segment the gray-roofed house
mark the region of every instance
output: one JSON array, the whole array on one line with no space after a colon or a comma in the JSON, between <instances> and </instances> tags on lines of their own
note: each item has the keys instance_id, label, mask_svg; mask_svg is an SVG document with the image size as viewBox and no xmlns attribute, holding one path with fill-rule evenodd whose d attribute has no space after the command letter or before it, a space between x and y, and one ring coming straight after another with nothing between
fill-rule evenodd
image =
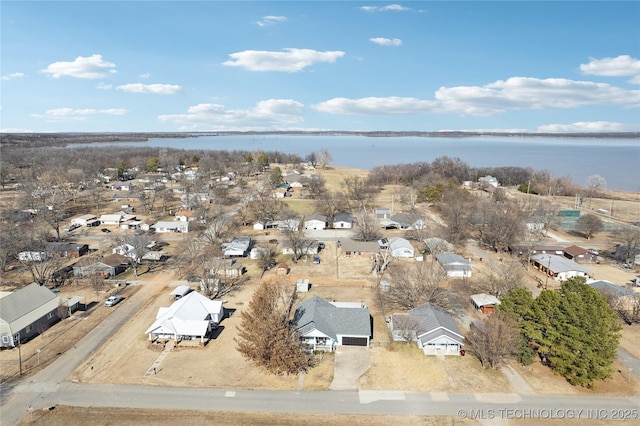
<instances>
[{"instance_id":1,"label":"gray-roofed house","mask_svg":"<svg viewBox=\"0 0 640 426\"><path fill-rule=\"evenodd\" d=\"M414 213L398 213L393 215L387 220L381 221L381 226L388 229L414 230L423 229L426 227L426 223L424 219L419 215Z\"/></svg>"},{"instance_id":2,"label":"gray-roofed house","mask_svg":"<svg viewBox=\"0 0 640 426\"><path fill-rule=\"evenodd\" d=\"M430 303L426 303L411 310L406 314L393 314L391 320L392 335L395 341L410 340L415 340L425 355L459 355L464 342L464 337L452 317L444 310Z\"/></svg>"},{"instance_id":3,"label":"gray-roofed house","mask_svg":"<svg viewBox=\"0 0 640 426\"><path fill-rule=\"evenodd\" d=\"M532 256L531 257L531 263L534 267L558 281L562 281L575 276L589 278L591 271L587 268L577 263L562 256L546 254L537 254Z\"/></svg>"},{"instance_id":4,"label":"gray-roofed house","mask_svg":"<svg viewBox=\"0 0 640 426\"><path fill-rule=\"evenodd\" d=\"M614 283L604 280L587 280L587 284L597 290L612 303L616 310L621 311L628 311L633 312L640 304L640 294L628 288L614 284Z\"/></svg>"},{"instance_id":5,"label":"gray-roofed house","mask_svg":"<svg viewBox=\"0 0 640 426\"><path fill-rule=\"evenodd\" d=\"M393 237L388 240L388 249L392 257L397 258L410 258L414 257L414 249L411 243L407 240L403 238L397 237Z\"/></svg>"},{"instance_id":6,"label":"gray-roofed house","mask_svg":"<svg viewBox=\"0 0 640 426\"><path fill-rule=\"evenodd\" d=\"M367 307L362 302L329 302L317 296L314 296L298 305L294 314L293 323L303 342L312 350L334 351L337 346L359 346L368 347L372 336L372 319Z\"/></svg>"},{"instance_id":7,"label":"gray-roofed house","mask_svg":"<svg viewBox=\"0 0 640 426\"><path fill-rule=\"evenodd\" d=\"M350 213L346 212L338 212L333 218L333 229L349 229L353 228L353 225L355 221L354 217Z\"/></svg>"},{"instance_id":8,"label":"gray-roofed house","mask_svg":"<svg viewBox=\"0 0 640 426\"><path fill-rule=\"evenodd\" d=\"M246 257L249 253L253 243L252 239L249 237L235 237L231 242L222 244L223 253L225 258L234 257Z\"/></svg>"},{"instance_id":9,"label":"gray-roofed house","mask_svg":"<svg viewBox=\"0 0 640 426\"><path fill-rule=\"evenodd\" d=\"M436 260L446 272L448 277L463 278L472 277L472 267L470 261L455 253L448 252L436 255Z\"/></svg>"},{"instance_id":10,"label":"gray-roofed house","mask_svg":"<svg viewBox=\"0 0 640 426\"><path fill-rule=\"evenodd\" d=\"M371 254L375 254L380 253L380 246L378 242L374 241L356 241L349 239L345 239L340 241L340 245L342 252L347 256L356 255Z\"/></svg>"},{"instance_id":11,"label":"gray-roofed house","mask_svg":"<svg viewBox=\"0 0 640 426\"><path fill-rule=\"evenodd\" d=\"M45 244L45 251L53 257L72 258L78 258L85 255L89 252L89 248L87 244L76 243L68 242L49 242Z\"/></svg>"},{"instance_id":12,"label":"gray-roofed house","mask_svg":"<svg viewBox=\"0 0 640 426\"><path fill-rule=\"evenodd\" d=\"M15 347L19 341L30 339L40 334L44 328L48 328L60 320L60 307L62 303L61 299L49 289L36 283L32 283L0 299L0 347Z\"/></svg>"},{"instance_id":13,"label":"gray-roofed house","mask_svg":"<svg viewBox=\"0 0 640 426\"><path fill-rule=\"evenodd\" d=\"M115 276L125 271L128 267L129 263L129 259L125 256L118 254L112 254L104 257L83 257L73 265L73 272L74 276L93 276L98 275L106 278Z\"/></svg>"}]
</instances>

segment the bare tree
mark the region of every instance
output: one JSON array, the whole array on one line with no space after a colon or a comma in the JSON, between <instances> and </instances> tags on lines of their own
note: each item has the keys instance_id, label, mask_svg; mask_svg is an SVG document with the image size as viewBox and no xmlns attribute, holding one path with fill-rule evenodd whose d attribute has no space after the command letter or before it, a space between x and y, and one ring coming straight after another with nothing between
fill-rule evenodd
<instances>
[{"instance_id":1,"label":"bare tree","mask_svg":"<svg viewBox=\"0 0 640 426\"><path fill-rule=\"evenodd\" d=\"M479 291L487 293L495 296L499 299L508 293L512 290L523 286L523 276L522 265L516 260L509 259L499 262L490 260L482 278L476 285Z\"/></svg>"},{"instance_id":2,"label":"bare tree","mask_svg":"<svg viewBox=\"0 0 640 426\"><path fill-rule=\"evenodd\" d=\"M374 193L377 191L373 186L369 184L367 180L357 175L345 178L342 182L344 190L344 197L351 210L360 209L367 209L372 201Z\"/></svg>"},{"instance_id":3,"label":"bare tree","mask_svg":"<svg viewBox=\"0 0 640 426\"><path fill-rule=\"evenodd\" d=\"M237 269L233 260L215 257L213 258L207 258L204 262L204 271L202 281L204 285L207 296L213 299L222 297L235 291L242 287L248 280L248 275L241 273L236 273Z\"/></svg>"},{"instance_id":4,"label":"bare tree","mask_svg":"<svg viewBox=\"0 0 640 426\"><path fill-rule=\"evenodd\" d=\"M319 158L320 164L324 170L325 169L329 166L329 165L332 160L332 157L328 149L324 148L320 150Z\"/></svg>"},{"instance_id":5,"label":"bare tree","mask_svg":"<svg viewBox=\"0 0 640 426\"><path fill-rule=\"evenodd\" d=\"M591 208L591 202L594 195L596 191L606 186L606 182L605 178L599 175L592 175L587 178L586 184L589 190L589 208Z\"/></svg>"},{"instance_id":6,"label":"bare tree","mask_svg":"<svg viewBox=\"0 0 640 426\"><path fill-rule=\"evenodd\" d=\"M598 216L591 214L586 214L580 216L576 221L575 225L577 231L582 233L588 240L598 232L602 231L604 228L604 224L602 220Z\"/></svg>"},{"instance_id":7,"label":"bare tree","mask_svg":"<svg viewBox=\"0 0 640 426\"><path fill-rule=\"evenodd\" d=\"M361 210L356 216L357 227L353 230L353 239L361 241L376 241L382 237L380 225L374 215L368 213L364 210Z\"/></svg>"},{"instance_id":8,"label":"bare tree","mask_svg":"<svg viewBox=\"0 0 640 426\"><path fill-rule=\"evenodd\" d=\"M292 214L283 221L288 224L284 227L285 237L285 242L290 247L293 252L292 259L295 264L304 255L309 254L310 248L314 241L306 238L302 218Z\"/></svg>"},{"instance_id":9,"label":"bare tree","mask_svg":"<svg viewBox=\"0 0 640 426\"><path fill-rule=\"evenodd\" d=\"M615 233L614 237L619 244L616 253L617 258L628 264L632 263L632 259L634 259L636 255L640 253L640 228L636 227L625 227Z\"/></svg>"},{"instance_id":10,"label":"bare tree","mask_svg":"<svg viewBox=\"0 0 640 426\"><path fill-rule=\"evenodd\" d=\"M448 252L453 252L455 249L454 245L451 244L445 240L440 238L435 237L431 237L424 240L427 252L429 254L436 256L436 255Z\"/></svg>"},{"instance_id":11,"label":"bare tree","mask_svg":"<svg viewBox=\"0 0 640 426\"><path fill-rule=\"evenodd\" d=\"M434 262L417 262L409 264L399 264L391 265L387 272L391 284L388 292L384 293L385 303L392 307L410 310L425 303L430 302L446 310L452 310L457 303L455 296L447 289L442 286L447 277L445 273L439 265Z\"/></svg>"},{"instance_id":12,"label":"bare tree","mask_svg":"<svg viewBox=\"0 0 640 426\"><path fill-rule=\"evenodd\" d=\"M150 251L150 246L152 242L151 237L146 234L141 235L127 235L120 237L116 237L116 241L120 243L121 254L127 257L130 265L134 271L134 276L138 277L138 269L142 261L143 256Z\"/></svg>"},{"instance_id":13,"label":"bare tree","mask_svg":"<svg viewBox=\"0 0 640 426\"><path fill-rule=\"evenodd\" d=\"M393 316L393 324L394 334L398 333L398 337L408 344L412 344L416 339L417 337L420 320L407 314L397 314Z\"/></svg>"},{"instance_id":14,"label":"bare tree","mask_svg":"<svg viewBox=\"0 0 640 426\"><path fill-rule=\"evenodd\" d=\"M517 352L521 338L515 321L507 315L499 311L497 311L482 322L472 323L470 330L466 337L467 347L480 361L484 369L488 367L496 369L503 365L509 358Z\"/></svg>"}]
</instances>

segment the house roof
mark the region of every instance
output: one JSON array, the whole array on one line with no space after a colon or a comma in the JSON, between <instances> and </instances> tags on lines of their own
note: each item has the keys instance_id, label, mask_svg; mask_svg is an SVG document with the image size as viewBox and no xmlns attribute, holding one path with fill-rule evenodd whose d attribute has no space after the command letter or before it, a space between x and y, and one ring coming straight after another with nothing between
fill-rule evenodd
<instances>
[{"instance_id":1,"label":"house roof","mask_svg":"<svg viewBox=\"0 0 640 426\"><path fill-rule=\"evenodd\" d=\"M349 239L342 239L341 242L342 252L363 252L380 253L380 248L378 242L374 241L370 241L366 242L356 241Z\"/></svg>"},{"instance_id":2,"label":"house roof","mask_svg":"<svg viewBox=\"0 0 640 426\"><path fill-rule=\"evenodd\" d=\"M223 313L223 302L211 300L204 296L196 292L191 292L175 302L169 307L160 308L154 322L145 332L145 334L153 333L160 334L175 334L185 336L205 336L211 320L220 320Z\"/></svg>"},{"instance_id":3,"label":"house roof","mask_svg":"<svg viewBox=\"0 0 640 426\"><path fill-rule=\"evenodd\" d=\"M338 212L340 213L336 213L333 219L333 222L354 222L354 219L351 213L345 212Z\"/></svg>"},{"instance_id":4,"label":"house roof","mask_svg":"<svg viewBox=\"0 0 640 426\"><path fill-rule=\"evenodd\" d=\"M573 261L562 256L546 254L534 254L530 259L544 266L548 267L549 270L555 273L573 271L575 271L587 273L591 272L589 269Z\"/></svg>"},{"instance_id":5,"label":"house roof","mask_svg":"<svg viewBox=\"0 0 640 426\"><path fill-rule=\"evenodd\" d=\"M60 298L47 288L36 283L32 283L0 299L0 318L8 323L12 333L16 333L58 307L60 303Z\"/></svg>"},{"instance_id":6,"label":"house roof","mask_svg":"<svg viewBox=\"0 0 640 426\"><path fill-rule=\"evenodd\" d=\"M316 221L327 222L328 218L326 216L318 214L313 214L306 217L305 222L313 221L315 220Z\"/></svg>"},{"instance_id":7,"label":"house roof","mask_svg":"<svg viewBox=\"0 0 640 426\"><path fill-rule=\"evenodd\" d=\"M566 247L564 250L565 253L567 253L572 256L578 256L583 255L588 253L589 252L585 249L576 245L571 245L573 246Z\"/></svg>"},{"instance_id":8,"label":"house roof","mask_svg":"<svg viewBox=\"0 0 640 426\"><path fill-rule=\"evenodd\" d=\"M419 320L416 334L423 344L433 340L439 334L443 334L442 332L438 333L433 333L439 329L444 330L446 335L461 343L463 342L463 336L457 325L451 316L442 309L430 303L426 303L409 311L409 315Z\"/></svg>"},{"instance_id":9,"label":"house roof","mask_svg":"<svg viewBox=\"0 0 640 426\"><path fill-rule=\"evenodd\" d=\"M640 297L640 295L626 288L605 280L598 280L594 281L587 281L587 284L600 292L604 291L612 293L619 297L627 296Z\"/></svg>"},{"instance_id":10,"label":"house roof","mask_svg":"<svg viewBox=\"0 0 640 426\"><path fill-rule=\"evenodd\" d=\"M47 252L78 252L84 249L89 247L85 244L82 244L66 242L48 242L45 246Z\"/></svg>"},{"instance_id":11,"label":"house roof","mask_svg":"<svg viewBox=\"0 0 640 426\"><path fill-rule=\"evenodd\" d=\"M479 308L483 306L496 305L501 304L500 300L496 297L492 295L483 293L471 295L471 299L474 305Z\"/></svg>"},{"instance_id":12,"label":"house roof","mask_svg":"<svg viewBox=\"0 0 640 426\"><path fill-rule=\"evenodd\" d=\"M174 295L183 296L191 292L191 287L188 285L178 285L170 294L170 295Z\"/></svg>"},{"instance_id":13,"label":"house roof","mask_svg":"<svg viewBox=\"0 0 640 426\"><path fill-rule=\"evenodd\" d=\"M420 215L412 213L396 213L390 217L391 220L399 223L403 226L408 227L413 225L417 222L422 219Z\"/></svg>"},{"instance_id":14,"label":"house roof","mask_svg":"<svg viewBox=\"0 0 640 426\"><path fill-rule=\"evenodd\" d=\"M316 330L336 340L338 335L365 336L371 336L371 320L369 312L367 308L363 306L359 307L339 307L317 296L315 296L298 305L295 312L293 322L301 335L305 335Z\"/></svg>"},{"instance_id":15,"label":"house roof","mask_svg":"<svg viewBox=\"0 0 640 426\"><path fill-rule=\"evenodd\" d=\"M401 249L405 249L410 250L413 252L414 249L410 242L406 239L399 237L392 237L394 238L390 238L388 242L390 251L393 251Z\"/></svg>"},{"instance_id":16,"label":"house roof","mask_svg":"<svg viewBox=\"0 0 640 426\"><path fill-rule=\"evenodd\" d=\"M443 253L436 255L436 260L442 265L468 265L469 262L461 256L455 253L447 252L448 253Z\"/></svg>"}]
</instances>

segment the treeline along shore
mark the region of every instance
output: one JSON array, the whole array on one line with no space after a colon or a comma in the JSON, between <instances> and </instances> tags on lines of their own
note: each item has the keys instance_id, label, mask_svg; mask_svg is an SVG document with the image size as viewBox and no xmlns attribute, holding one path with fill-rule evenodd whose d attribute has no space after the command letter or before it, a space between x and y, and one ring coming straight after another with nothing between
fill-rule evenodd
<instances>
[{"instance_id":1,"label":"treeline along shore","mask_svg":"<svg viewBox=\"0 0 640 426\"><path fill-rule=\"evenodd\" d=\"M0 145L5 146L18 145L25 148L31 147L35 148L44 146L61 147L71 144L130 142L144 142L156 138L189 138L207 136L262 135L336 136L392 137L449 137L453 138L470 137L507 137L530 138L543 137L566 138L625 138L640 138L640 132L577 133L536 133L514 132L479 132L445 131L430 132L418 131L370 131L366 132L358 131L270 131L266 132L252 131L248 132L230 131L221 131L217 132L154 132L72 133L0 133Z\"/></svg>"}]
</instances>

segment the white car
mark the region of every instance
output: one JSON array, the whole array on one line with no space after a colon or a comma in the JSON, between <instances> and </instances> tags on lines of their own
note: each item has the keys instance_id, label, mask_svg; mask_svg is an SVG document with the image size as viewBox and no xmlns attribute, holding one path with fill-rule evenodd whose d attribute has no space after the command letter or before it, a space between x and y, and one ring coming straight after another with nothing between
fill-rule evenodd
<instances>
[{"instance_id":1,"label":"white car","mask_svg":"<svg viewBox=\"0 0 640 426\"><path fill-rule=\"evenodd\" d=\"M104 304L105 304L105 306L111 307L115 305L125 298L121 297L123 296L114 295L116 296L111 296L107 298Z\"/></svg>"}]
</instances>

